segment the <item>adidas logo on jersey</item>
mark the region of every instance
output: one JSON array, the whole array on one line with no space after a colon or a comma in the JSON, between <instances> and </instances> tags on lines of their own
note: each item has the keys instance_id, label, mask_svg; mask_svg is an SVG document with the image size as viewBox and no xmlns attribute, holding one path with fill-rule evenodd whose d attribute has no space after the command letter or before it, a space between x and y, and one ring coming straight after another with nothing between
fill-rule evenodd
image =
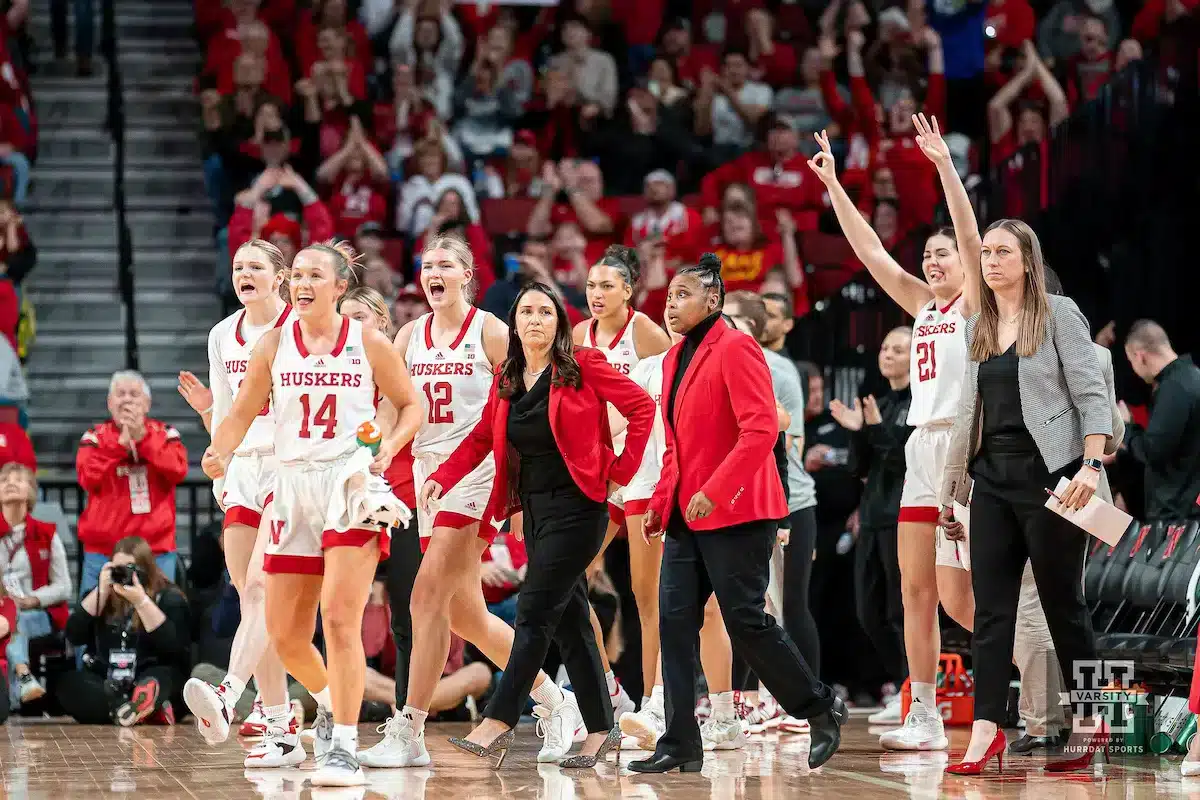
<instances>
[{"instance_id":1,"label":"adidas logo on jersey","mask_svg":"<svg viewBox=\"0 0 1200 800\"><path fill-rule=\"evenodd\" d=\"M935 317L933 313L929 313L925 319L924 321L927 322L933 321Z\"/></svg>"},{"instance_id":2,"label":"adidas logo on jersey","mask_svg":"<svg viewBox=\"0 0 1200 800\"><path fill-rule=\"evenodd\" d=\"M444 360L445 358L444 354L440 351L437 351L434 356L434 360Z\"/></svg>"},{"instance_id":3,"label":"adidas logo on jersey","mask_svg":"<svg viewBox=\"0 0 1200 800\"><path fill-rule=\"evenodd\" d=\"M322 357L321 359L320 359L316 362L315 367L323 367L326 365Z\"/></svg>"},{"instance_id":4,"label":"adidas logo on jersey","mask_svg":"<svg viewBox=\"0 0 1200 800\"><path fill-rule=\"evenodd\" d=\"M476 504L472 501L471 501L466 504L467 509L474 511L478 509L477 508Z\"/></svg>"}]
</instances>

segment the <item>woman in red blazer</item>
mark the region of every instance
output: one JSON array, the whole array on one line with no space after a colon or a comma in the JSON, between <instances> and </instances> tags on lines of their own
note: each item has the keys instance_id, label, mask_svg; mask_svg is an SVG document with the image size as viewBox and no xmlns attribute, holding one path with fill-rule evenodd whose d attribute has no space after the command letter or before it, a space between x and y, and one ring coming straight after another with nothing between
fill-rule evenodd
<instances>
[{"instance_id":1,"label":"woman in red blazer","mask_svg":"<svg viewBox=\"0 0 1200 800\"><path fill-rule=\"evenodd\" d=\"M491 454L495 455L496 477L484 520L504 520L521 509L528 560L526 577L518 598L517 623L509 662L479 726L465 739L450 739L456 747L481 757L500 755L499 766L553 637L572 678L580 711L589 733L578 756L561 761L559 767L591 767L621 740L591 622L585 571L603 544L607 523L607 499L613 484L624 486L636 474L651 432L655 403L635 382L617 372L597 349L574 348L566 311L556 292L544 284L530 283L520 291L510 316L508 357L500 366L479 424L422 487L419 501L427 508ZM606 403L611 403L628 422L625 448L620 456L614 455Z\"/></svg>"},{"instance_id":2,"label":"woman in red blazer","mask_svg":"<svg viewBox=\"0 0 1200 800\"><path fill-rule=\"evenodd\" d=\"M662 404L667 444L661 476L643 524L648 535L667 535L661 576L660 633L668 727L651 758L629 765L637 772L699 771L703 758L702 740L695 719L695 644L709 595L715 593L731 640L786 712L811 723L810 768L820 766L836 752L847 708L811 672L795 645L765 609L770 555L776 539L777 521L787 515L786 503L773 452L779 429L772 382L761 348L752 338L728 326L720 316L725 294L719 258L706 252L697 266L680 269L668 287L667 324L684 338L669 350L663 364Z\"/></svg>"}]
</instances>

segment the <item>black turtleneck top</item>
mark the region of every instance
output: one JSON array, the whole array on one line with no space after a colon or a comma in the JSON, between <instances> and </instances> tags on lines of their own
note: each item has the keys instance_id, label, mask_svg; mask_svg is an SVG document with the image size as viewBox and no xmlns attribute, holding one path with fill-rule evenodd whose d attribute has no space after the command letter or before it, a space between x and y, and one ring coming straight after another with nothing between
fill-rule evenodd
<instances>
[{"instance_id":1,"label":"black turtleneck top","mask_svg":"<svg viewBox=\"0 0 1200 800\"><path fill-rule=\"evenodd\" d=\"M701 342L716 323L721 319L722 314L719 310L703 320L685 335L681 347L680 357L670 389L667 406L667 420L668 424L674 425L674 412L676 396L684 376Z\"/></svg>"}]
</instances>

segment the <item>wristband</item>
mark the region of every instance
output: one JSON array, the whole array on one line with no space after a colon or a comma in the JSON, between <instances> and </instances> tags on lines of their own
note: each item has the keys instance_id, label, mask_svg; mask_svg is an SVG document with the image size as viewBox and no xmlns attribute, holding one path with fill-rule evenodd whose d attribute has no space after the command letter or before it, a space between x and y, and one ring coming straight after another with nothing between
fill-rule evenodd
<instances>
[{"instance_id":1,"label":"wristband","mask_svg":"<svg viewBox=\"0 0 1200 800\"><path fill-rule=\"evenodd\" d=\"M199 412L201 416L209 414L213 411L214 405L210 405L207 409L204 410Z\"/></svg>"}]
</instances>

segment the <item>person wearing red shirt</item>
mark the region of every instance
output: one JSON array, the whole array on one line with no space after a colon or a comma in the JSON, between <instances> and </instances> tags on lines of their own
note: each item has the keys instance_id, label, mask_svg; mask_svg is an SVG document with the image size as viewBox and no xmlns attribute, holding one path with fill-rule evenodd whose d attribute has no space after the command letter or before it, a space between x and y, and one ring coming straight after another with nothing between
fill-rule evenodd
<instances>
[{"instance_id":1,"label":"person wearing red shirt","mask_svg":"<svg viewBox=\"0 0 1200 800\"><path fill-rule=\"evenodd\" d=\"M1035 32L1035 15L1027 0L989 0L986 14L985 31L991 40L991 45L1006 48L1020 48L1024 42L1033 39Z\"/></svg>"},{"instance_id":2,"label":"person wearing red shirt","mask_svg":"<svg viewBox=\"0 0 1200 800\"><path fill-rule=\"evenodd\" d=\"M0 466L12 463L20 464L36 473L37 467L36 457L32 443L26 431L15 421L0 420Z\"/></svg>"},{"instance_id":3,"label":"person wearing red shirt","mask_svg":"<svg viewBox=\"0 0 1200 800\"><path fill-rule=\"evenodd\" d=\"M367 30L359 20L348 17L346 0L326 0L314 4L312 9L301 12L296 25L296 43L297 57L302 71L306 74L313 63L322 58L322 52L328 48L319 41L323 31L327 29L344 37L345 58L356 63L363 74L371 74L374 70L373 54Z\"/></svg>"},{"instance_id":4,"label":"person wearing red shirt","mask_svg":"<svg viewBox=\"0 0 1200 800\"><path fill-rule=\"evenodd\" d=\"M755 191L760 225L766 231L775 233L778 209L790 210L798 231L816 231L819 215L824 208L824 187L806 171L806 158L799 150L798 135L785 120L773 114L767 114L762 124L765 135L765 149L749 152L707 174L701 181L701 194L706 224L714 224L717 220L721 196L728 183L747 182Z\"/></svg>"},{"instance_id":5,"label":"person wearing red shirt","mask_svg":"<svg viewBox=\"0 0 1200 800\"><path fill-rule=\"evenodd\" d=\"M780 209L778 225L782 238L776 241L762 234L750 208L733 202L721 211L719 240L714 245L714 251L722 263L722 278L729 291L746 290L759 293L768 274L777 269L781 270L792 293L796 316L803 316L809 309L806 287L795 238L795 228L786 210Z\"/></svg>"},{"instance_id":6,"label":"person wearing red shirt","mask_svg":"<svg viewBox=\"0 0 1200 800\"><path fill-rule=\"evenodd\" d=\"M1080 49L1075 55L1071 56L1066 65L1068 106L1072 109L1095 98L1104 85L1115 72L1116 57L1109 47L1109 34L1106 23L1100 16L1083 16L1079 31Z\"/></svg>"},{"instance_id":7,"label":"person wearing red shirt","mask_svg":"<svg viewBox=\"0 0 1200 800\"><path fill-rule=\"evenodd\" d=\"M778 521L787 516L787 504L773 453L778 436L778 421L770 373L760 344L723 322L721 309L725 294L719 258L706 252L698 265L681 269L672 280L667 307L668 326L684 337L667 352L663 365L661 402L666 441L661 475L644 521L647 536L666 535L661 576L661 632L662 668L666 698L666 728L652 757L629 765L635 772L700 771L704 753L695 715L696 642L709 596L715 594L731 639L776 700L790 715L810 721L812 739L807 762L813 770L832 758L840 745L840 726L849 718L844 703L814 675L790 637L764 609L771 553L775 545Z\"/></svg>"},{"instance_id":8,"label":"person wearing red shirt","mask_svg":"<svg viewBox=\"0 0 1200 800\"><path fill-rule=\"evenodd\" d=\"M78 482L87 494L87 503L78 520L77 534L85 555L79 591L81 598L98 585L101 571L110 558L117 540L135 535L149 543L160 570L172 581L176 573L176 487L185 479L188 469L187 452L175 427L147 417L151 400L149 386L139 372L121 371L113 375L108 396L108 406L112 419L94 426L82 436L76 460Z\"/></svg>"},{"instance_id":9,"label":"person wearing red shirt","mask_svg":"<svg viewBox=\"0 0 1200 800\"><path fill-rule=\"evenodd\" d=\"M550 236L562 223L576 223L587 239L584 257L589 265L598 261L609 245L618 242L621 217L619 204L616 198L604 196L603 176L595 162L565 159L556 166L549 161L544 165L542 175L543 191L532 211L527 226L527 234L536 237ZM561 192L565 194L567 202L556 202Z\"/></svg>"},{"instance_id":10,"label":"person wearing red shirt","mask_svg":"<svg viewBox=\"0 0 1200 800\"><path fill-rule=\"evenodd\" d=\"M745 13L744 24L748 40L748 53L752 66L751 79L764 82L774 87L786 86L792 83L795 77L798 63L795 49L790 45L777 41L774 19L766 8L752 8Z\"/></svg>"},{"instance_id":11,"label":"person wearing red shirt","mask_svg":"<svg viewBox=\"0 0 1200 800\"><path fill-rule=\"evenodd\" d=\"M662 33L659 49L663 56L673 62L679 82L692 88L699 86L701 73L707 70L715 73L720 71L720 58L715 49L705 45L695 45L692 39L690 22L681 18L677 18L667 23Z\"/></svg>"},{"instance_id":12,"label":"person wearing red shirt","mask_svg":"<svg viewBox=\"0 0 1200 800\"><path fill-rule=\"evenodd\" d=\"M368 223L384 224L388 210L387 201L380 187L387 187L391 173L383 157L370 141L358 117L352 117L349 131L341 148L321 164L316 173L317 181L334 189L329 201L329 207L334 223L334 233L352 240L361 225Z\"/></svg>"},{"instance_id":13,"label":"person wearing red shirt","mask_svg":"<svg viewBox=\"0 0 1200 800\"><path fill-rule=\"evenodd\" d=\"M240 193L235 199L235 209L228 226L229 251L231 260L241 245L253 238L263 238L280 248L288 265L300 247L310 242L321 242L333 236L333 221L328 209L313 189L289 166L268 168L259 175L250 189ZM294 193L301 203L303 225L282 212L272 215L265 197L276 189L289 190Z\"/></svg>"},{"instance_id":14,"label":"person wearing red shirt","mask_svg":"<svg viewBox=\"0 0 1200 800\"><path fill-rule=\"evenodd\" d=\"M12 634L17 628L17 618L18 610L13 599L9 596L2 586L0 586L0 676L3 680L3 685L7 687L9 678L9 668L6 653ZM9 703L0 701L0 724L6 722L10 712Z\"/></svg>"},{"instance_id":15,"label":"person wearing red shirt","mask_svg":"<svg viewBox=\"0 0 1200 800\"><path fill-rule=\"evenodd\" d=\"M682 262L695 263L704 247L704 225L699 213L676 199L676 182L674 176L665 169L657 169L646 175L644 182L644 197L647 207L633 216L625 234L625 246L637 246L648 237L657 236L665 240L667 267L672 270Z\"/></svg>"},{"instance_id":16,"label":"person wearing red shirt","mask_svg":"<svg viewBox=\"0 0 1200 800\"><path fill-rule=\"evenodd\" d=\"M215 78L217 90L225 97L235 91L234 65L240 55L246 54L262 59L265 66L263 89L282 100L285 104L291 102L292 90L290 71L277 38L271 30L260 21L254 20L224 31L210 42L204 73Z\"/></svg>"}]
</instances>

